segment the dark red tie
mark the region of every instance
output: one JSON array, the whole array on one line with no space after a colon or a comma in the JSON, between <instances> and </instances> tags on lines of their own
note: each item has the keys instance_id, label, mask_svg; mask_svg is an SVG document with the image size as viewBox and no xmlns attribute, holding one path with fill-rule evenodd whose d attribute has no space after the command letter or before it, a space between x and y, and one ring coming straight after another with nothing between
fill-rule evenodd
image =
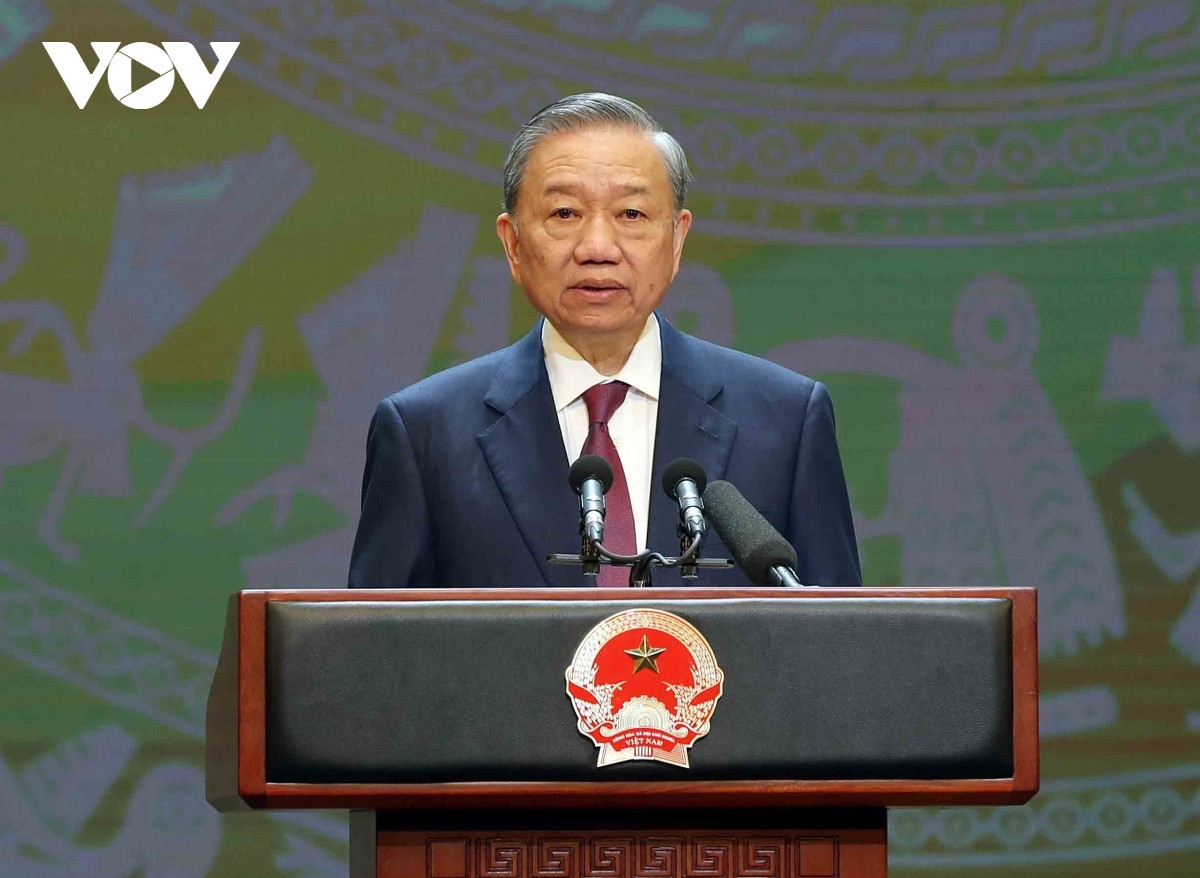
<instances>
[{"instance_id":1,"label":"dark red tie","mask_svg":"<svg viewBox=\"0 0 1200 878\"><path fill-rule=\"evenodd\" d=\"M609 431L608 422L625 399L629 386L623 382L616 381L595 385L584 392L583 398L588 410L589 430L580 455L596 454L608 460L614 472L613 483L606 495L606 507L604 547L617 554L632 555L637 553L636 533L627 481L621 461ZM627 586L629 582L629 568L601 565L596 585L600 587L616 587Z\"/></svg>"}]
</instances>

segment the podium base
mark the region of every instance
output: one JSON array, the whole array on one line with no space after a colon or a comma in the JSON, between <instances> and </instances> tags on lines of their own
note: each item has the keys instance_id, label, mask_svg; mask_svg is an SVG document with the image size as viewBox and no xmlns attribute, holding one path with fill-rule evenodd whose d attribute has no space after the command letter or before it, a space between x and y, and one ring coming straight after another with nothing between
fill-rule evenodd
<instances>
[{"instance_id":1,"label":"podium base","mask_svg":"<svg viewBox=\"0 0 1200 878\"><path fill-rule=\"evenodd\" d=\"M548 811L462 812L351 811L351 878L885 878L887 871L887 829L885 808L694 811L651 811L632 807L623 811L581 812Z\"/></svg>"}]
</instances>

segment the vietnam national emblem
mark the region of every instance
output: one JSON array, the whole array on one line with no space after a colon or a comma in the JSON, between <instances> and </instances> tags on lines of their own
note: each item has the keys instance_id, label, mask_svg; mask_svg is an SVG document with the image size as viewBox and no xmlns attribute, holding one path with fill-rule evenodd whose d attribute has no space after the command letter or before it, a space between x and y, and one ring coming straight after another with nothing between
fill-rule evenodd
<instances>
[{"instance_id":1,"label":"vietnam national emblem","mask_svg":"<svg viewBox=\"0 0 1200 878\"><path fill-rule=\"evenodd\" d=\"M566 673L567 691L578 717L578 730L599 747L598 767L634 760L654 760L689 768L688 749L710 731L710 719L723 689L723 674L707 641L694 626L673 613L652 609L629 609L611 616L596 625L582 640Z\"/></svg>"}]
</instances>

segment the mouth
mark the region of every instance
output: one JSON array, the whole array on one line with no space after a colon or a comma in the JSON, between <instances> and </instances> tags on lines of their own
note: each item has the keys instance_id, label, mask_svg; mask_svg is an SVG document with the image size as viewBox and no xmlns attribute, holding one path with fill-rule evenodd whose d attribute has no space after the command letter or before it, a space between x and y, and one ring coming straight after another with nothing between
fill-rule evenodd
<instances>
[{"instance_id":1,"label":"mouth","mask_svg":"<svg viewBox=\"0 0 1200 878\"><path fill-rule=\"evenodd\" d=\"M626 289L624 285L614 280L586 278L571 285L568 289L589 298L598 299L604 299L609 298Z\"/></svg>"}]
</instances>

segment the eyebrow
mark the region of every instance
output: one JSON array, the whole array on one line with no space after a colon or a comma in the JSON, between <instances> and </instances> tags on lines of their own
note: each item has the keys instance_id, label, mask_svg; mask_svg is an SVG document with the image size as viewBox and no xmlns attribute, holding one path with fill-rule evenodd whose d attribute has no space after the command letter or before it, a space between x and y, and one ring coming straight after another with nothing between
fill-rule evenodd
<instances>
[{"instance_id":1,"label":"eyebrow","mask_svg":"<svg viewBox=\"0 0 1200 878\"><path fill-rule=\"evenodd\" d=\"M543 191L543 195L551 195L555 194L568 195L577 195L578 187L573 184L553 184L546 187ZM638 184L623 184L615 187L621 195L650 195L650 189L644 185Z\"/></svg>"}]
</instances>

